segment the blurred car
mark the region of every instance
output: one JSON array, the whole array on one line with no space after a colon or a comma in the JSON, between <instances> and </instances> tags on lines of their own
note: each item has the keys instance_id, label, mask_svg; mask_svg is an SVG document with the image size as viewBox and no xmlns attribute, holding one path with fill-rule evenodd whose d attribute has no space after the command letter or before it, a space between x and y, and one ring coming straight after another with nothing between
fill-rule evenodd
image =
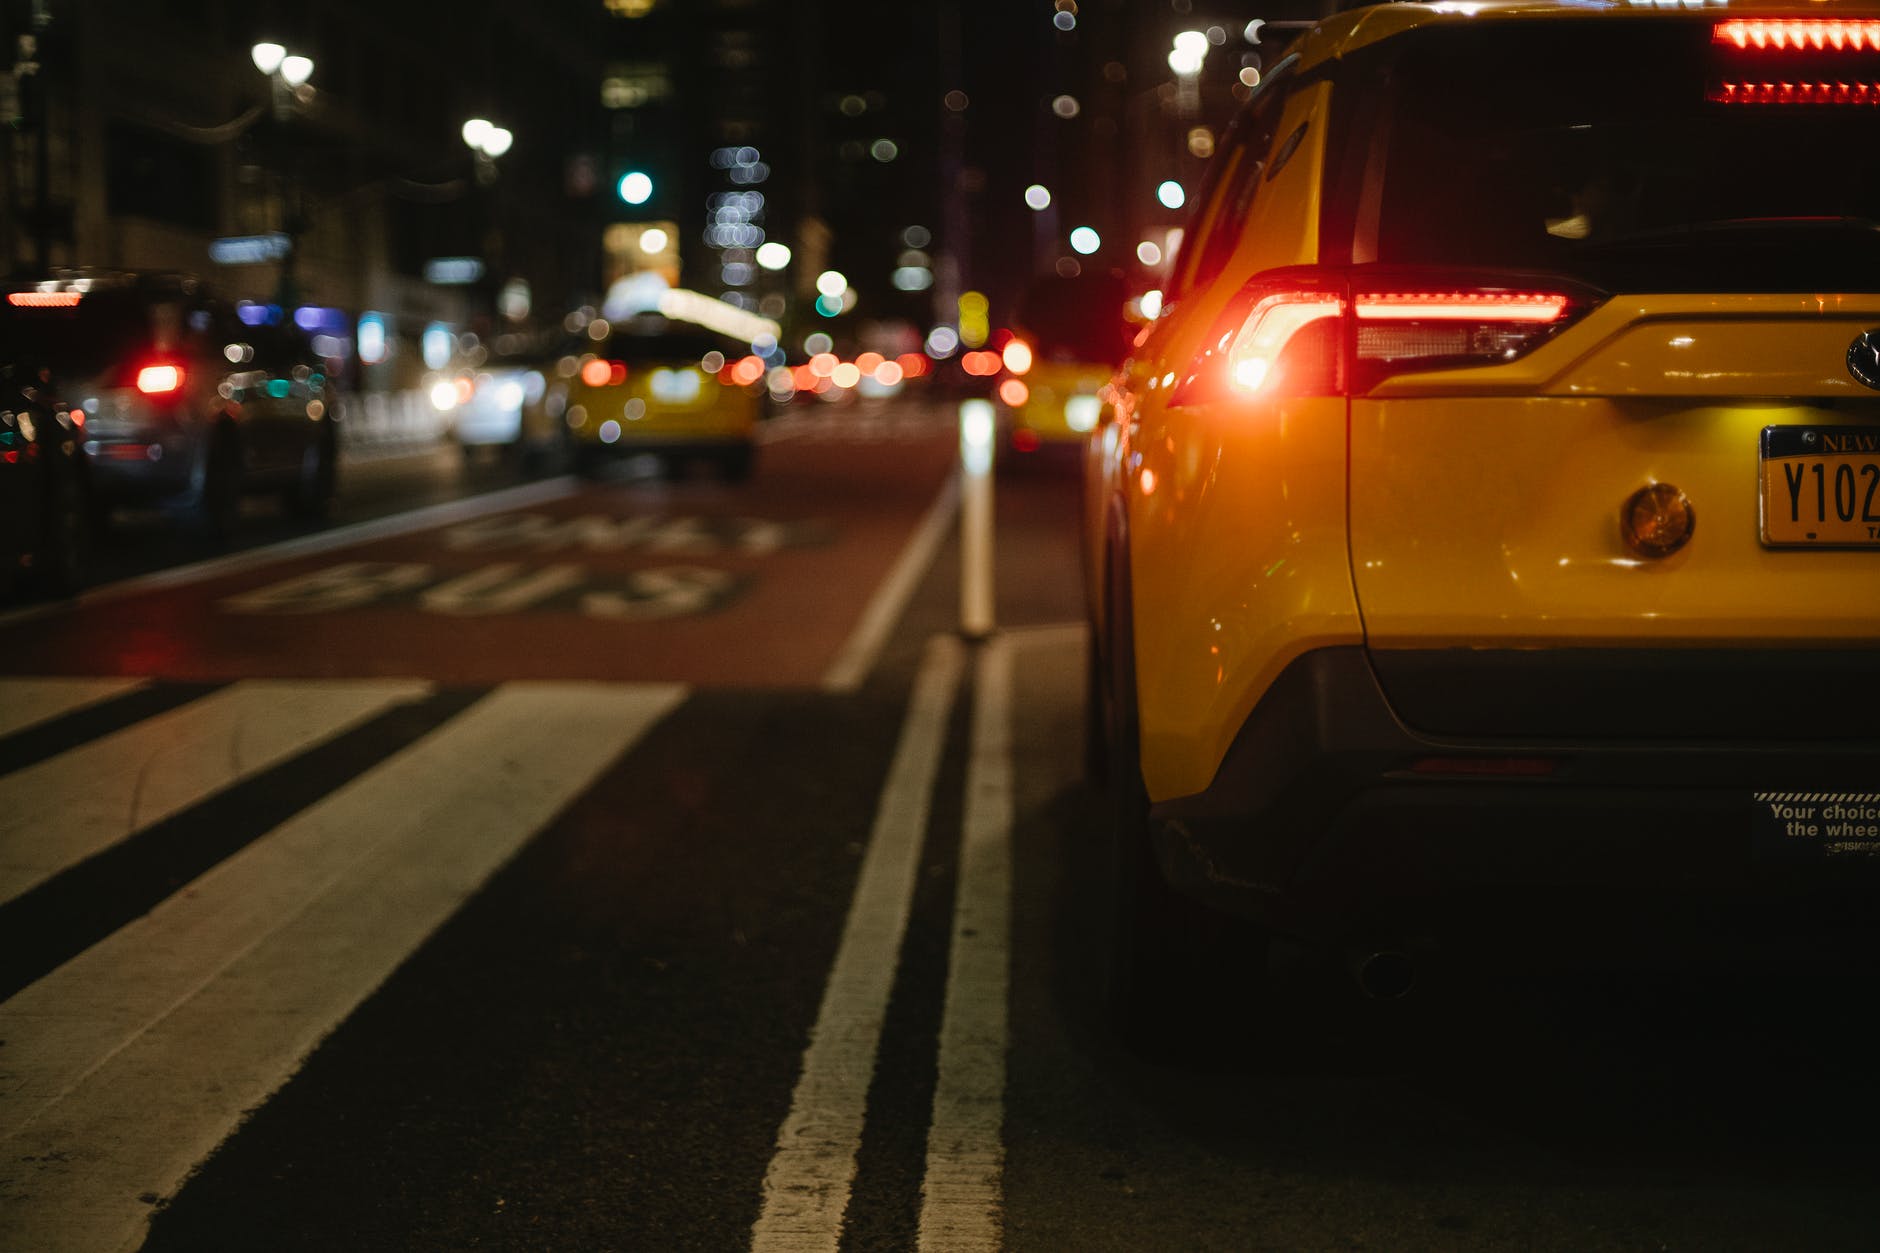
<instances>
[{"instance_id":1,"label":"blurred car","mask_svg":"<svg viewBox=\"0 0 1880 1253\"><path fill-rule=\"evenodd\" d=\"M1016 340L1003 346L1003 363L1020 385L1016 390L1002 384L999 393L1008 413L1008 440L1015 453L1031 453L1046 448L1079 448L1097 425L1101 406L1099 394L1127 352L1133 328L1123 318L1128 291L1120 278L1093 271L1074 277L1048 277L1035 281L1022 297L1015 328Z\"/></svg>"},{"instance_id":2,"label":"blurred car","mask_svg":"<svg viewBox=\"0 0 1880 1253\"><path fill-rule=\"evenodd\" d=\"M277 492L295 512L315 516L326 508L335 488L338 443L328 408L332 397L321 365L294 328L244 325L230 305L190 278L166 275L76 273L8 290L0 307L0 355L30 370L47 372L56 391L85 413L85 449L91 461L92 504L102 514L123 503L175 505L191 512L214 536L227 537L235 529L243 495Z\"/></svg>"},{"instance_id":3,"label":"blurred car","mask_svg":"<svg viewBox=\"0 0 1880 1253\"><path fill-rule=\"evenodd\" d=\"M455 405L453 425L454 438L466 453L487 447L526 463L546 463L561 456L568 442L566 426L561 420L567 405L567 382L556 373L557 362L576 349L564 336L554 340L524 343L509 351L497 351L475 368L463 371L471 386L469 398Z\"/></svg>"},{"instance_id":4,"label":"blurred car","mask_svg":"<svg viewBox=\"0 0 1880 1253\"><path fill-rule=\"evenodd\" d=\"M1174 267L1167 303L1113 381L1089 452L1085 525L1093 723L1115 810L1119 883L1113 987L1121 1025L1151 1032L1173 996L1241 998L1262 968L1206 946L1223 918L1345 955L1373 993L1402 993L1438 954L1629 958L1635 941L1695 961L1754 956L1786 929L1849 925L1870 911L1880 856L1880 329L1880 164L1871 153L1880 78L1880 8L1832 4L1683 9L1485 2L1387 5L1327 17L1271 67L1222 142Z\"/></svg>"},{"instance_id":5,"label":"blurred car","mask_svg":"<svg viewBox=\"0 0 1880 1253\"><path fill-rule=\"evenodd\" d=\"M17 382L10 372L0 376L0 597L27 583L46 594L70 595L82 582L87 544L88 465L83 446L82 416L46 396L37 384Z\"/></svg>"},{"instance_id":6,"label":"blurred car","mask_svg":"<svg viewBox=\"0 0 1880 1253\"><path fill-rule=\"evenodd\" d=\"M747 353L749 348L690 324L644 315L617 325L598 351L583 356L569 382L564 420L569 430L576 469L591 474L611 460L634 455L654 454L670 470L695 460L709 461L726 481L744 481L755 466L755 427L765 411L763 362Z\"/></svg>"}]
</instances>

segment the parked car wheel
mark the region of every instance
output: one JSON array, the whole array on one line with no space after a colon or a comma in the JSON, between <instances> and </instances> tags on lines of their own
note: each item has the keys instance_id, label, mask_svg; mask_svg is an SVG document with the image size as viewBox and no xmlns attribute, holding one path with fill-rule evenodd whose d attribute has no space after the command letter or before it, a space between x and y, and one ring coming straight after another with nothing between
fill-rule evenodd
<instances>
[{"instance_id":1,"label":"parked car wheel","mask_svg":"<svg viewBox=\"0 0 1880 1253\"><path fill-rule=\"evenodd\" d=\"M299 517L313 519L323 518L329 512L337 481L337 455L332 439L322 439L308 448L303 455L303 462L297 482L286 494L285 501L290 512Z\"/></svg>"}]
</instances>

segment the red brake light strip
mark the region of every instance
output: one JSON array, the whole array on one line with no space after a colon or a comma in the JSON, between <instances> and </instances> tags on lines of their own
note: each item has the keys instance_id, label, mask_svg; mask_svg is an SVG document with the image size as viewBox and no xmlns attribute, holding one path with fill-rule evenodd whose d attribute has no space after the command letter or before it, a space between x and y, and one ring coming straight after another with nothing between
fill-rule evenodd
<instances>
[{"instance_id":1,"label":"red brake light strip","mask_svg":"<svg viewBox=\"0 0 1880 1253\"><path fill-rule=\"evenodd\" d=\"M79 304L82 298L81 293L71 291L55 292L44 292L33 291L8 293L7 302L14 307L39 308L60 308L73 307Z\"/></svg>"},{"instance_id":2,"label":"red brake light strip","mask_svg":"<svg viewBox=\"0 0 1880 1253\"><path fill-rule=\"evenodd\" d=\"M1880 51L1880 20L1814 19L1736 19L1717 23L1713 29L1713 42L1731 45L1739 49Z\"/></svg>"},{"instance_id":3,"label":"red brake light strip","mask_svg":"<svg viewBox=\"0 0 1880 1253\"><path fill-rule=\"evenodd\" d=\"M1560 293L1459 293L1359 293L1354 300L1357 317L1367 320L1455 320L1546 323L1556 321L1565 314L1570 300Z\"/></svg>"},{"instance_id":4,"label":"red brake light strip","mask_svg":"<svg viewBox=\"0 0 1880 1253\"><path fill-rule=\"evenodd\" d=\"M1715 102L1733 104L1777 104L1814 105L1827 104L1880 105L1880 83L1863 82L1726 82L1713 89L1708 98Z\"/></svg>"}]
</instances>

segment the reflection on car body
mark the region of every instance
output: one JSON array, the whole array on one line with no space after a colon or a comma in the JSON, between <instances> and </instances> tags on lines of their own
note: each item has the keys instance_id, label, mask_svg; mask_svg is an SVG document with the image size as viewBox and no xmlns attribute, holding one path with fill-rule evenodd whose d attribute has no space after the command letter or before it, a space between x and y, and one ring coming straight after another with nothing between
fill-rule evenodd
<instances>
[{"instance_id":1,"label":"reflection on car body","mask_svg":"<svg viewBox=\"0 0 1880 1253\"><path fill-rule=\"evenodd\" d=\"M1275 64L1227 136L1174 268L1166 305L1115 380L1089 456L1085 527L1096 719L1113 781L1124 877L1115 990L1138 1022L1184 957L1195 901L1329 947L1451 928L1487 946L1625 943L1626 927L1591 924L1599 900L1672 925L1652 938L1698 948L1760 938L1789 906L1815 920L1866 907L1880 845L1859 823L1777 820L1774 804L1872 803L1880 689L1880 519L1865 486L1880 478L1880 393L1848 367L1851 348L1880 323L1880 162L1872 156L1872 110L1838 85L1880 82L1873 6L1782 6L1779 22L1744 28L1734 12L1493 3L1383 6L1330 17Z\"/></svg>"}]
</instances>

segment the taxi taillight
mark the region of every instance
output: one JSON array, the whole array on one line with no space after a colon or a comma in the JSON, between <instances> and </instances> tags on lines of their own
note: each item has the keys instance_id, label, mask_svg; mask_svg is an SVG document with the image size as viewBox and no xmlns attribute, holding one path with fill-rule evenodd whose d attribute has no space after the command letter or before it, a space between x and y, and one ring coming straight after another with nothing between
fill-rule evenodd
<instances>
[{"instance_id":1,"label":"taxi taillight","mask_svg":"<svg viewBox=\"0 0 1880 1253\"><path fill-rule=\"evenodd\" d=\"M170 364L144 366L139 370L135 384L139 392L153 396L170 395L180 390L184 377L184 372L180 367Z\"/></svg>"},{"instance_id":2,"label":"taxi taillight","mask_svg":"<svg viewBox=\"0 0 1880 1253\"><path fill-rule=\"evenodd\" d=\"M1563 281L1488 275L1458 276L1412 272L1293 269L1255 279L1229 307L1190 372L1176 381L1171 404L1179 406L1264 397L1324 396L1362 393L1390 375L1412 371L1501 363L1523 356L1598 302L1598 293Z\"/></svg>"},{"instance_id":3,"label":"taxi taillight","mask_svg":"<svg viewBox=\"0 0 1880 1253\"><path fill-rule=\"evenodd\" d=\"M581 381L590 387L618 386L624 384L628 376L628 369L625 362L594 358L586 362L580 370Z\"/></svg>"},{"instance_id":4,"label":"taxi taillight","mask_svg":"<svg viewBox=\"0 0 1880 1253\"><path fill-rule=\"evenodd\" d=\"M1880 19L1769 18L1765 19L1734 19L1717 22L1713 28L1713 42L1731 46L1740 50L1861 52L1880 51Z\"/></svg>"}]
</instances>

